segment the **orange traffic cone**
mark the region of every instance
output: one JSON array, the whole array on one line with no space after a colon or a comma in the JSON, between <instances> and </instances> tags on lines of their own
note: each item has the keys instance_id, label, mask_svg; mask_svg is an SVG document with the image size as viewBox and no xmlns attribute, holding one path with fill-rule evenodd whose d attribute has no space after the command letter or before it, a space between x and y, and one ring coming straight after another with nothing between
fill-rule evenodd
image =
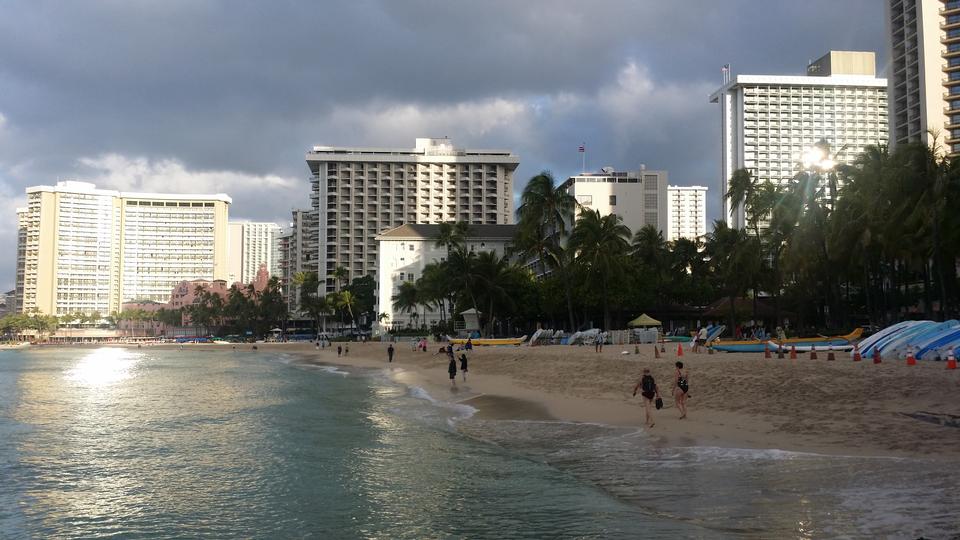
<instances>
[{"instance_id":1,"label":"orange traffic cone","mask_svg":"<svg viewBox=\"0 0 960 540\"><path fill-rule=\"evenodd\" d=\"M680 343L678 343L677 354L678 357L683 357L684 354L682 344Z\"/></svg>"},{"instance_id":2,"label":"orange traffic cone","mask_svg":"<svg viewBox=\"0 0 960 540\"><path fill-rule=\"evenodd\" d=\"M875 348L874 350L873 359L873 363L875 364L879 364L883 361L881 359L881 354L879 348Z\"/></svg>"},{"instance_id":3,"label":"orange traffic cone","mask_svg":"<svg viewBox=\"0 0 960 540\"><path fill-rule=\"evenodd\" d=\"M766 346L765 344L764 354L764 358L767 359L771 359L771 353L770 348L768 343Z\"/></svg>"},{"instance_id":4,"label":"orange traffic cone","mask_svg":"<svg viewBox=\"0 0 960 540\"><path fill-rule=\"evenodd\" d=\"M957 369L957 362L954 353L953 347L949 347L946 369L951 370Z\"/></svg>"},{"instance_id":5,"label":"orange traffic cone","mask_svg":"<svg viewBox=\"0 0 960 540\"><path fill-rule=\"evenodd\" d=\"M655 359L659 359L661 357L660 354L660 349L655 345L654 347Z\"/></svg>"},{"instance_id":6,"label":"orange traffic cone","mask_svg":"<svg viewBox=\"0 0 960 540\"><path fill-rule=\"evenodd\" d=\"M827 361L835 361L835 354L831 345L828 350Z\"/></svg>"},{"instance_id":7,"label":"orange traffic cone","mask_svg":"<svg viewBox=\"0 0 960 540\"><path fill-rule=\"evenodd\" d=\"M819 358L818 357L815 345L813 345L811 349L809 358L812 360L816 360Z\"/></svg>"},{"instance_id":8,"label":"orange traffic cone","mask_svg":"<svg viewBox=\"0 0 960 540\"><path fill-rule=\"evenodd\" d=\"M790 352L790 359L792 360L796 360L797 358L796 346L792 344Z\"/></svg>"},{"instance_id":9,"label":"orange traffic cone","mask_svg":"<svg viewBox=\"0 0 960 540\"><path fill-rule=\"evenodd\" d=\"M913 348L909 346L908 351L908 355L906 361L907 365L910 366L915 366L917 362L916 363L916 358L914 357Z\"/></svg>"},{"instance_id":10,"label":"orange traffic cone","mask_svg":"<svg viewBox=\"0 0 960 540\"><path fill-rule=\"evenodd\" d=\"M862 360L862 358L859 349L858 344L855 344L854 349L853 356L853 360L854 362L858 362Z\"/></svg>"}]
</instances>

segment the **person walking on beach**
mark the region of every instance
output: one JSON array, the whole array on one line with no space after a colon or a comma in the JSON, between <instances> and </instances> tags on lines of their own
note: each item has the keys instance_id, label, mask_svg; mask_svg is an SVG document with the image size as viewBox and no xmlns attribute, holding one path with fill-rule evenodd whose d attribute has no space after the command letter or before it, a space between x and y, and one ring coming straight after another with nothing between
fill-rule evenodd
<instances>
[{"instance_id":1,"label":"person walking on beach","mask_svg":"<svg viewBox=\"0 0 960 540\"><path fill-rule=\"evenodd\" d=\"M349 353L349 346L347 343L344 348L344 356L348 355Z\"/></svg>"},{"instance_id":2,"label":"person walking on beach","mask_svg":"<svg viewBox=\"0 0 960 540\"><path fill-rule=\"evenodd\" d=\"M659 390L652 375L649 368L644 368L642 376L634 388L633 393L635 397L639 389L643 400L645 415L645 423L648 428L652 428L654 425L652 409L655 408L654 399L660 399Z\"/></svg>"},{"instance_id":3,"label":"person walking on beach","mask_svg":"<svg viewBox=\"0 0 960 540\"><path fill-rule=\"evenodd\" d=\"M449 361L448 368L448 372L449 376L452 386L456 387L456 381L457 367L455 359L451 356Z\"/></svg>"},{"instance_id":4,"label":"person walking on beach","mask_svg":"<svg viewBox=\"0 0 960 540\"><path fill-rule=\"evenodd\" d=\"M468 367L468 359L465 353L461 353L460 358L460 369L462 373L463 381L465 382L467 377Z\"/></svg>"},{"instance_id":5,"label":"person walking on beach","mask_svg":"<svg viewBox=\"0 0 960 540\"><path fill-rule=\"evenodd\" d=\"M339 345L337 347L337 353L338 357L340 357L342 353L342 347L343 346Z\"/></svg>"},{"instance_id":6,"label":"person walking on beach","mask_svg":"<svg viewBox=\"0 0 960 540\"><path fill-rule=\"evenodd\" d=\"M688 396L689 386L689 374L684 368L684 363L678 360L675 364L676 368L675 376L674 395L676 405L680 413L680 419L684 419L687 415L686 400Z\"/></svg>"},{"instance_id":7,"label":"person walking on beach","mask_svg":"<svg viewBox=\"0 0 960 540\"><path fill-rule=\"evenodd\" d=\"M392 343L388 346L387 351L388 359L388 363L392 363L393 358L394 354L395 351Z\"/></svg>"},{"instance_id":8,"label":"person walking on beach","mask_svg":"<svg viewBox=\"0 0 960 540\"><path fill-rule=\"evenodd\" d=\"M702 350L706 345L709 333L707 327L702 327L699 331L697 336L698 348L697 352L702 352Z\"/></svg>"},{"instance_id":9,"label":"person walking on beach","mask_svg":"<svg viewBox=\"0 0 960 540\"><path fill-rule=\"evenodd\" d=\"M598 332L595 342L595 352L601 353L604 341L604 337L603 332Z\"/></svg>"}]
</instances>

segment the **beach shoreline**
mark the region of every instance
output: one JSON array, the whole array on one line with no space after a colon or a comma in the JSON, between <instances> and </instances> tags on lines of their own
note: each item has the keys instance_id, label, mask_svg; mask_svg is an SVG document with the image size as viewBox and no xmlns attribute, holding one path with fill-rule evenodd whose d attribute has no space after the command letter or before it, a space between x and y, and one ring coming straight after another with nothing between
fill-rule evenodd
<instances>
[{"instance_id":1,"label":"beach shoreline","mask_svg":"<svg viewBox=\"0 0 960 540\"><path fill-rule=\"evenodd\" d=\"M845 456L902 457L954 460L960 457L960 429L947 424L960 419L960 370L947 371L941 362L923 362L911 367L892 359L876 366L870 361L852 362L849 355L839 354L836 361L797 359L764 359L762 354L686 354L681 359L690 371L691 384L688 419L679 420L670 391L677 353L669 351L656 360L651 344L638 354L621 346L609 346L599 355L590 347L564 346L475 348L470 354L470 369L466 383L458 372L456 388L450 384L446 369L447 356L436 354L437 343L425 352L414 352L408 343L397 342L394 363L387 363L386 342L350 343L350 354L338 357L335 346L317 351L312 343L184 344L191 350L234 350L289 353L304 363L382 370L398 383L422 388L437 400L473 406L479 419L583 422L644 429L642 402L630 393L644 366L653 369L666 408L655 412L655 426L647 431L663 445L763 449ZM180 344L158 344L141 348L180 349Z\"/></svg>"}]
</instances>

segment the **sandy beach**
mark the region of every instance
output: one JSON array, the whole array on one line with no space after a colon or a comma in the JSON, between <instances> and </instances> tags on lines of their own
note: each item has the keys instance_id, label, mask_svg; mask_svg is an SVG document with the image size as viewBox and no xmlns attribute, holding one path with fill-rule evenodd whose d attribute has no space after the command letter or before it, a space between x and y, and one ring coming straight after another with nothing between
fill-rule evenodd
<instances>
[{"instance_id":1,"label":"sandy beach","mask_svg":"<svg viewBox=\"0 0 960 540\"><path fill-rule=\"evenodd\" d=\"M960 455L960 370L947 371L943 362L920 362L916 367L888 360L877 366L870 359L857 363L839 353L836 361L812 360L802 353L797 360L764 359L762 354L693 354L687 351L682 359L690 372L689 418L680 421L669 390L677 357L674 349L655 360L652 345L643 346L639 355L632 348L608 346L599 355L590 347L561 346L476 348L470 355L470 370L466 383L458 373L456 388L449 385L446 357L435 354L440 345L432 343L429 352L413 352L408 342L397 343L394 363L386 364L386 343L351 343L349 356L337 357L335 347L316 352L312 344L257 344L258 350L292 352L307 362L385 369L400 383L422 387L437 399L468 404L478 409L478 417L505 419L549 419L639 427L644 424L641 400L630 395L643 367L650 367L664 396L665 408L655 413L656 424L650 431L666 444L677 446L700 445L745 448L765 448L842 455L909 456L954 459ZM191 348L223 348L231 345L186 345ZM251 349L252 345L237 345L237 349ZM153 347L174 348L178 345L161 345Z\"/></svg>"}]
</instances>

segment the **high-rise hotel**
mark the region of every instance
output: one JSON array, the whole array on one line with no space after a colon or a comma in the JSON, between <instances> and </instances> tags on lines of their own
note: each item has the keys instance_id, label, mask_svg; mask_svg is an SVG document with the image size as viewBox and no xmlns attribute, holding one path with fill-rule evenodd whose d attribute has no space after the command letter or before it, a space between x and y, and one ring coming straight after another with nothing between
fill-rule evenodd
<instances>
[{"instance_id":1,"label":"high-rise hotel","mask_svg":"<svg viewBox=\"0 0 960 540\"><path fill-rule=\"evenodd\" d=\"M890 38L889 82L890 86L890 130L892 144L917 141L933 144L934 140L951 156L960 155L960 0L888 0L887 5L887 26Z\"/></svg>"},{"instance_id":2,"label":"high-rise hotel","mask_svg":"<svg viewBox=\"0 0 960 540\"><path fill-rule=\"evenodd\" d=\"M693 240L702 239L706 234L706 197L708 188L703 186L668 186L668 227L666 239L672 241L682 238Z\"/></svg>"},{"instance_id":3,"label":"high-rise hotel","mask_svg":"<svg viewBox=\"0 0 960 540\"><path fill-rule=\"evenodd\" d=\"M431 224L460 221L472 224L509 224L513 222L513 173L520 159L508 150L483 150L456 148L450 139L418 138L414 148L367 148L316 146L305 156L312 175L311 218L316 220L316 254L305 252L300 255L321 278L326 280L328 292L334 290L333 273L338 266L347 270L349 280L366 275L377 276L377 234L404 224Z\"/></svg>"},{"instance_id":4,"label":"high-rise hotel","mask_svg":"<svg viewBox=\"0 0 960 540\"><path fill-rule=\"evenodd\" d=\"M167 301L174 286L184 280L207 279L227 279L227 225L229 197L225 195L183 195L123 192L97 189L93 184L69 181L50 186L27 187L27 207L18 209L19 239L17 269L17 305L21 311L57 315L78 313L107 315L120 310L122 302L137 300Z\"/></svg>"},{"instance_id":5,"label":"high-rise hotel","mask_svg":"<svg viewBox=\"0 0 960 540\"><path fill-rule=\"evenodd\" d=\"M228 279L229 283L239 282L243 284L250 284L255 280L261 265L265 265L270 275L279 277L281 273L280 251L279 240L281 229L279 224L268 222L232 221L229 225L229 263Z\"/></svg>"},{"instance_id":6,"label":"high-rise hotel","mask_svg":"<svg viewBox=\"0 0 960 540\"><path fill-rule=\"evenodd\" d=\"M869 145L886 144L888 139L887 80L875 77L875 54L871 52L832 51L808 66L806 76L754 75L736 75L709 97L711 102L720 104L722 148L721 165L721 196L723 200L723 219L732 226L744 227L743 208L731 208L726 197L727 183L735 170L747 168L761 182L770 181L776 184L788 183L799 171L803 156L821 141L826 141L838 163L850 163Z\"/></svg>"}]
</instances>

